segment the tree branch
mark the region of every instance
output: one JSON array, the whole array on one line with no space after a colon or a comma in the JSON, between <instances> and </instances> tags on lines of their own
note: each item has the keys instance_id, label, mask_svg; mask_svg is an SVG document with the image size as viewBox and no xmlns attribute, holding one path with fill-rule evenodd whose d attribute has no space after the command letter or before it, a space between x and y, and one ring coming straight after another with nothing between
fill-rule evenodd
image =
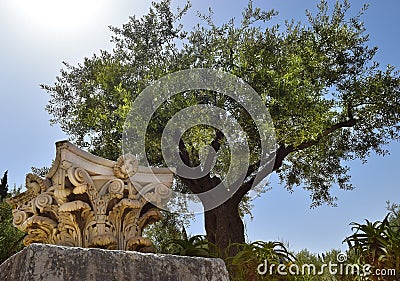
<instances>
[{"instance_id":1,"label":"tree branch","mask_svg":"<svg viewBox=\"0 0 400 281\"><path fill-rule=\"evenodd\" d=\"M202 192L201 184L198 179L190 179L179 176L179 173L180 167L176 167L178 172L178 176L183 183L194 193L198 193ZM183 162L183 164L189 167L192 167L189 154L187 150L184 142L182 138L180 138L179 143L179 154Z\"/></svg>"},{"instance_id":2,"label":"tree branch","mask_svg":"<svg viewBox=\"0 0 400 281\"><path fill-rule=\"evenodd\" d=\"M246 176L246 180L239 188L233 196L233 200L238 203L239 203L246 194L252 187L258 184L266 177L273 172L275 167L277 163L276 159L282 159L283 162L284 156L287 152L285 147L282 143L278 149L276 153L269 155L268 159L266 159L265 164L261 170L257 171L260 167L260 160L256 162L249 166Z\"/></svg>"},{"instance_id":3,"label":"tree branch","mask_svg":"<svg viewBox=\"0 0 400 281\"><path fill-rule=\"evenodd\" d=\"M191 167L191 163L189 154L187 150L183 140L180 137L179 144L179 154L184 164L190 167Z\"/></svg>"},{"instance_id":4,"label":"tree branch","mask_svg":"<svg viewBox=\"0 0 400 281\"><path fill-rule=\"evenodd\" d=\"M179 176L178 176L181 181L187 186L192 193L197 194L203 192L202 187L198 180L196 179L189 179Z\"/></svg>"},{"instance_id":5,"label":"tree branch","mask_svg":"<svg viewBox=\"0 0 400 281\"><path fill-rule=\"evenodd\" d=\"M275 159L271 170L271 163L272 159L266 162L267 163L261 170L254 174L259 167L260 163L260 160L256 162L249 166L246 176L246 179L252 175L252 177L242 184L233 197L235 201L240 201L251 188L256 185L270 173L279 169L282 165L285 158L291 153L302 150L315 145L325 137L339 129L347 127L353 127L356 123L356 119L352 118L346 121L340 122L325 130L318 135L316 139L312 140L306 141L297 146L290 145L286 147L285 144L281 144L277 150L275 155ZM255 180L257 174L261 175L257 178L257 183Z\"/></svg>"},{"instance_id":6,"label":"tree branch","mask_svg":"<svg viewBox=\"0 0 400 281\"><path fill-rule=\"evenodd\" d=\"M224 138L224 134L219 130L216 130L216 134L214 139L210 144L214 151L209 151L205 160L204 166L204 170L212 171L211 170L217 156L217 152L218 152L221 146L221 145L220 141Z\"/></svg>"},{"instance_id":7,"label":"tree branch","mask_svg":"<svg viewBox=\"0 0 400 281\"><path fill-rule=\"evenodd\" d=\"M302 150L317 144L318 143L325 137L338 130L342 128L349 127L353 127L356 123L356 119L354 118L349 119L349 120L337 123L332 126L321 133L313 140L306 141L296 146L291 145L287 147L291 150L290 151L289 153Z\"/></svg>"},{"instance_id":8,"label":"tree branch","mask_svg":"<svg viewBox=\"0 0 400 281\"><path fill-rule=\"evenodd\" d=\"M221 131L216 129L216 135L214 139L211 143L211 148L212 146L216 153L217 152L218 152L221 146L221 141L224 137L224 135Z\"/></svg>"},{"instance_id":9,"label":"tree branch","mask_svg":"<svg viewBox=\"0 0 400 281\"><path fill-rule=\"evenodd\" d=\"M206 191L208 191L204 189L210 189L214 187L215 186L209 187L208 184L210 183L211 179L209 172L207 175L201 178L194 179L186 178L183 177L178 175L181 181L195 194L197 194ZM189 167L193 167L192 163L190 160L190 156L186 148L186 146L182 138L180 138L179 143L179 154L183 162L183 164ZM181 168L177 166L177 171L181 170ZM209 155L211 154L216 155L213 153L209 153Z\"/></svg>"}]
</instances>

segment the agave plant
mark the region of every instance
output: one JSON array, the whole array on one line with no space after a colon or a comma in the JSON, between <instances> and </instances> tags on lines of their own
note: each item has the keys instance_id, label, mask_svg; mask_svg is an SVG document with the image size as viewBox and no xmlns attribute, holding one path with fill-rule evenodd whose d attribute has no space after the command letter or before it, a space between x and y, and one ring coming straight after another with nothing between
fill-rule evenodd
<instances>
[{"instance_id":1,"label":"agave plant","mask_svg":"<svg viewBox=\"0 0 400 281\"><path fill-rule=\"evenodd\" d=\"M246 280L287 280L282 277L274 274L266 276L258 274L257 270L258 266L266 261L270 265L274 264L277 265L282 263L287 264L291 262L295 259L294 255L290 253L282 242L269 242L257 241L249 244L245 243L233 243L228 246L227 252L231 252L230 248L234 247L237 254L234 256L225 258L225 262L231 275L231 280L239 281Z\"/></svg>"},{"instance_id":2,"label":"agave plant","mask_svg":"<svg viewBox=\"0 0 400 281\"><path fill-rule=\"evenodd\" d=\"M391 226L386 228L386 245L387 246L382 249L383 253L379 256L378 261L378 263L384 265L394 267L399 274L400 274L400 228Z\"/></svg>"},{"instance_id":3,"label":"agave plant","mask_svg":"<svg viewBox=\"0 0 400 281\"><path fill-rule=\"evenodd\" d=\"M355 251L362 262L370 264L377 269L396 269L396 272L400 272L400 227L391 223L389 219L390 213L381 221L371 222L367 219L365 224L360 224L354 222L350 224L353 225L352 230L356 230L354 234L346 238L343 242L347 242L350 249ZM385 280L377 277L377 280Z\"/></svg>"}]
</instances>

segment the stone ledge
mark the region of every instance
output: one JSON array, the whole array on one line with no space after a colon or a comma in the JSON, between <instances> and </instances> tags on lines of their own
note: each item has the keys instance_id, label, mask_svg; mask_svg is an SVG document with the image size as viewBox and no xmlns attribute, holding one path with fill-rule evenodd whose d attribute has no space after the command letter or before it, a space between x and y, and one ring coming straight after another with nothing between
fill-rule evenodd
<instances>
[{"instance_id":1,"label":"stone ledge","mask_svg":"<svg viewBox=\"0 0 400 281\"><path fill-rule=\"evenodd\" d=\"M126 281L130 280L141 281L147 280L170 281L176 280L187 281L229 281L228 274L224 262L220 259L215 259L195 257L189 257L161 254L142 253L130 251L108 250L89 248L66 247L42 244L32 244L10 258L0 265L0 281L46 281L105 280Z\"/></svg>"}]
</instances>

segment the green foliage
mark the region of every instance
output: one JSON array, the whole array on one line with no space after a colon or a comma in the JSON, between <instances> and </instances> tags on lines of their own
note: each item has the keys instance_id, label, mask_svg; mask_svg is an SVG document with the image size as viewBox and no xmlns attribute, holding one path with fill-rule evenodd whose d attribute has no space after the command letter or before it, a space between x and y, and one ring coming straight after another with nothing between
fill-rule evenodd
<instances>
[{"instance_id":1,"label":"green foliage","mask_svg":"<svg viewBox=\"0 0 400 281\"><path fill-rule=\"evenodd\" d=\"M0 201L2 201L7 196L8 192L8 186L7 179L8 171L6 171L0 181Z\"/></svg>"},{"instance_id":2,"label":"green foliage","mask_svg":"<svg viewBox=\"0 0 400 281\"><path fill-rule=\"evenodd\" d=\"M183 231L183 238L170 240L165 244L164 253L189 256L218 257L223 259L229 271L231 280L235 281L256 280L273 280L278 281L282 280L305 281L355 281L378 280L392 280L390 276L381 277L377 276L363 276L363 265L372 264L371 274L376 268L385 269L395 269L398 273L399 259L398 250L400 245L398 229L396 225L388 223L389 213L384 220L373 223L366 220L366 224L351 223L357 232L345 240L349 245L349 249L344 254L339 250L333 250L320 254L314 254L306 250L296 253L290 252L282 242L268 242L258 241L251 243L231 243L225 252L221 252L215 245L207 241L204 236L198 235L188 238ZM266 274L259 274L257 270L261 264L268 265ZM280 265L284 265L287 275L279 275L276 268ZM299 271L293 275L288 271L290 266L297 266L292 268L294 273L298 267ZM345 254L346 259L342 262L338 262L338 256ZM231 256L227 254L234 248L235 255ZM330 273L329 264L335 264ZM260 271L265 270L262 265ZM353 266L359 268L353 270Z\"/></svg>"},{"instance_id":3,"label":"green foliage","mask_svg":"<svg viewBox=\"0 0 400 281\"><path fill-rule=\"evenodd\" d=\"M116 46L112 53L101 51L100 55L95 55L91 58L85 58L83 63L75 66L65 63L66 70L63 69L54 86L41 86L51 94L51 99L46 109L53 116L51 123L59 123L61 127L79 146L88 148L94 153L106 158L115 160L121 153L121 136L125 119L133 100L145 87L163 75L174 69L174 64L179 63L176 57L177 49L174 40L181 38L184 34L179 26L175 27L181 15L186 11L187 7L177 14L173 14L170 9L170 0L154 3L148 14L139 19L134 16L130 17L130 21L121 28L111 27L114 34L112 41Z\"/></svg>"},{"instance_id":4,"label":"green foliage","mask_svg":"<svg viewBox=\"0 0 400 281\"><path fill-rule=\"evenodd\" d=\"M0 264L17 252L23 248L22 240L25 234L20 231L13 226L12 207L5 202L6 198L17 195L20 192L21 188L14 188L11 192L6 194L6 197L0 199ZM6 190L8 191L7 176L7 171L5 175L1 181L1 185L7 188Z\"/></svg>"},{"instance_id":5,"label":"green foliage","mask_svg":"<svg viewBox=\"0 0 400 281\"><path fill-rule=\"evenodd\" d=\"M122 28L112 27L114 47L112 54L104 51L75 66L66 64L55 84L41 86L52 96L46 110L53 116L52 123L59 123L61 127L78 145L89 148L98 155L114 159L120 154L122 126L132 101L145 87L165 74L178 70L196 67L205 67L224 70L242 78L260 94L268 107L275 126L277 141L280 146L276 153L285 160L276 164L276 171L289 190L298 185L302 185L311 192L313 206L326 202L334 205L334 199L328 190L336 183L340 188L351 189L347 167L343 165L343 160L358 158L365 160L372 150L381 155L387 153L382 147L390 141L399 139L399 75L392 66L382 70L377 62L373 61L377 48L368 46L368 35L360 18L366 7L353 17L347 16L350 5L348 1L338 1L329 15L327 1L320 1L316 15L308 14L308 24L289 22L284 26L270 26L264 23L275 15L276 11L262 11L253 7L250 1L239 26L232 20L217 27L210 16L203 16L205 23L187 32L183 31L180 20L189 6L175 13L171 12L170 1L165 0L153 5L148 14L139 19L132 17ZM149 130L148 153L153 165L160 165L160 133L168 118L180 109L196 103L203 103L220 106L231 113L245 129L251 149L253 162L257 165L259 149L259 135L248 115L237 103L214 93L197 93L190 95L181 95L169 101L158 111ZM187 133L185 143L188 150L192 150L191 162L195 166L199 152L199 135ZM222 157L228 148L223 138L221 142L221 158L215 167L227 167L229 157ZM196 132L204 132L203 140L209 139L209 131L199 128Z\"/></svg>"},{"instance_id":6,"label":"green foliage","mask_svg":"<svg viewBox=\"0 0 400 281\"><path fill-rule=\"evenodd\" d=\"M231 280L287 280L285 279L279 279L279 276L275 274L271 276L278 279L266 279L262 276L257 274L257 266L267 260L269 264L273 264L277 265L281 263L287 264L291 262L296 258L287 250L283 243L279 242L267 242L257 241L249 244L245 243L231 243L224 253L220 251L217 246L207 240L205 236L197 235L191 237L186 236L181 239L175 239L167 241L164 253L187 256L196 256L216 258L222 258L226 265L230 274ZM235 256L228 256L233 247L234 248Z\"/></svg>"},{"instance_id":7,"label":"green foliage","mask_svg":"<svg viewBox=\"0 0 400 281\"><path fill-rule=\"evenodd\" d=\"M45 178L45 177L49 171L50 169L51 168L45 166L40 168L36 167L31 167L31 169L32 173L33 173L43 178Z\"/></svg>"},{"instance_id":8,"label":"green foliage","mask_svg":"<svg viewBox=\"0 0 400 281\"><path fill-rule=\"evenodd\" d=\"M13 226L12 221L12 208L4 201L0 203L0 264L11 256L19 251L23 248L22 239L25 234L20 231Z\"/></svg>"},{"instance_id":9,"label":"green foliage","mask_svg":"<svg viewBox=\"0 0 400 281\"><path fill-rule=\"evenodd\" d=\"M249 244L245 243L234 243L229 246L227 250L228 254L231 247L235 248L236 255L225 258L225 262L231 275L231 280L239 281L242 280L286 280L286 277L279 276L275 272L270 275L262 275L258 274L257 269L260 264L264 264L266 260L269 265L276 265L283 264L287 265L295 260L294 255L290 253L282 242L269 242L257 241Z\"/></svg>"},{"instance_id":10,"label":"green foliage","mask_svg":"<svg viewBox=\"0 0 400 281\"><path fill-rule=\"evenodd\" d=\"M161 253L167 253L168 251L166 248L167 242L173 239L183 239L185 236L182 231L183 228L188 225L187 219L175 213L171 213L166 211L162 211L164 219L160 221L150 225L145 228L143 235L145 237L147 237L152 241L155 248L156 252Z\"/></svg>"},{"instance_id":11,"label":"green foliage","mask_svg":"<svg viewBox=\"0 0 400 281\"><path fill-rule=\"evenodd\" d=\"M217 257L218 255L216 252L217 249L216 246L206 240L208 239L202 235L198 235L188 238L185 234L184 237L180 239L174 239L167 241L164 247L166 253L177 255L188 256L213 257Z\"/></svg>"},{"instance_id":12,"label":"green foliage","mask_svg":"<svg viewBox=\"0 0 400 281\"><path fill-rule=\"evenodd\" d=\"M390 213L389 218L389 222L395 227L396 227L400 228L400 204L392 203L391 205L390 201L387 201L387 209Z\"/></svg>"},{"instance_id":13,"label":"green foliage","mask_svg":"<svg viewBox=\"0 0 400 281\"><path fill-rule=\"evenodd\" d=\"M387 153L384 146L391 141L400 139L400 79L399 74L393 66L382 67L373 59L378 48L369 46L368 37L361 17L366 7L354 16L349 16L350 1L337 1L333 9L329 9L327 1L322 0L315 15L307 13L308 23L288 22L284 25L271 26L268 22L277 12L256 9L250 1L240 22L232 19L218 26L213 22L212 15L202 16L204 23L185 31L180 20L190 6L173 13L169 0L164 0L154 4L147 14L140 18L132 17L120 28L112 27L114 48L111 52L102 51L74 66L67 63L53 85L41 85L51 96L46 109L52 117L51 122L60 124L61 128L78 145L106 158L115 159L121 154L121 140L123 124L132 102L143 89L161 77L177 70L202 67L222 70L238 76L254 88L268 108L274 123L277 142L276 158L273 169L290 192L299 185L309 191L313 207L325 203L334 205L336 198L331 195L331 188L336 186L345 190L353 189L345 162L358 158L365 162L372 151L382 156ZM222 108L237 120L246 133L251 153L247 179L231 199L235 202L245 201L260 165L260 135L249 115L239 103L219 94L202 91L194 91L177 95L164 103L155 113L147 129L146 150L150 164L156 166L164 165L161 150L161 134L170 117L183 108L196 104L205 104ZM202 144L206 143L216 148L218 157L211 173L201 179L181 179L188 189L199 192L211 189L210 182L220 182L230 164L229 149L226 140L216 129L198 126L185 133L180 150L188 165L194 167L199 164ZM208 233L209 237L217 237L215 241L229 241L231 237L243 237L227 226L218 233ZM228 220L222 216L217 218L222 222Z\"/></svg>"},{"instance_id":14,"label":"green foliage","mask_svg":"<svg viewBox=\"0 0 400 281\"><path fill-rule=\"evenodd\" d=\"M362 278L358 273L362 273L362 266L359 262L358 258L354 251L350 250L343 253L339 250L331 250L321 254L311 253L305 249L295 254L296 259L295 264L300 268L300 274L288 276L287 280L306 281L344 281L367 280ZM346 255L347 259L343 264L342 271L337 257L342 254ZM346 273L346 268L347 264L359 266L360 272L355 271L353 275L350 266ZM329 269L329 264L334 264L337 266L332 268L332 273ZM308 271L309 265L315 265L315 274L312 268ZM303 269L304 266L304 273Z\"/></svg>"},{"instance_id":15,"label":"green foliage","mask_svg":"<svg viewBox=\"0 0 400 281\"><path fill-rule=\"evenodd\" d=\"M351 223L352 229L356 232L343 241L347 242L350 249L354 250L362 263L371 265L376 269L396 269L396 272L400 272L400 228L396 225L391 223L389 219L390 213L381 221L371 222L367 219L365 224L356 223L356 222Z\"/></svg>"}]
</instances>

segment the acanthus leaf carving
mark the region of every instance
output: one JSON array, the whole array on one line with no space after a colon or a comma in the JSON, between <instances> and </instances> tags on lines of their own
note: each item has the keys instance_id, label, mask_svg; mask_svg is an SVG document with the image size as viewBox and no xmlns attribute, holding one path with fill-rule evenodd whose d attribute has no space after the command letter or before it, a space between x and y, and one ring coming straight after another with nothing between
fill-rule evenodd
<instances>
[{"instance_id":1,"label":"acanthus leaf carving","mask_svg":"<svg viewBox=\"0 0 400 281\"><path fill-rule=\"evenodd\" d=\"M154 208L144 207L153 202L167 202L171 192L169 187L173 182L163 183L158 181L154 182L131 182L131 176L138 173L138 179L147 179L152 178L144 175L140 176L141 171L149 171L145 169L140 170L137 159L131 155L121 156L116 162L94 156L81 150L67 142L57 143L57 157L45 180L36 175L28 174L26 183L28 191L8 200L13 209L13 222L16 227L28 233L24 240L25 245L32 243L47 243L68 246L91 247L97 247L109 249L150 251L152 243L142 236L143 229L149 224L163 218L160 211ZM168 168L163 173L170 173Z\"/></svg>"}]
</instances>

